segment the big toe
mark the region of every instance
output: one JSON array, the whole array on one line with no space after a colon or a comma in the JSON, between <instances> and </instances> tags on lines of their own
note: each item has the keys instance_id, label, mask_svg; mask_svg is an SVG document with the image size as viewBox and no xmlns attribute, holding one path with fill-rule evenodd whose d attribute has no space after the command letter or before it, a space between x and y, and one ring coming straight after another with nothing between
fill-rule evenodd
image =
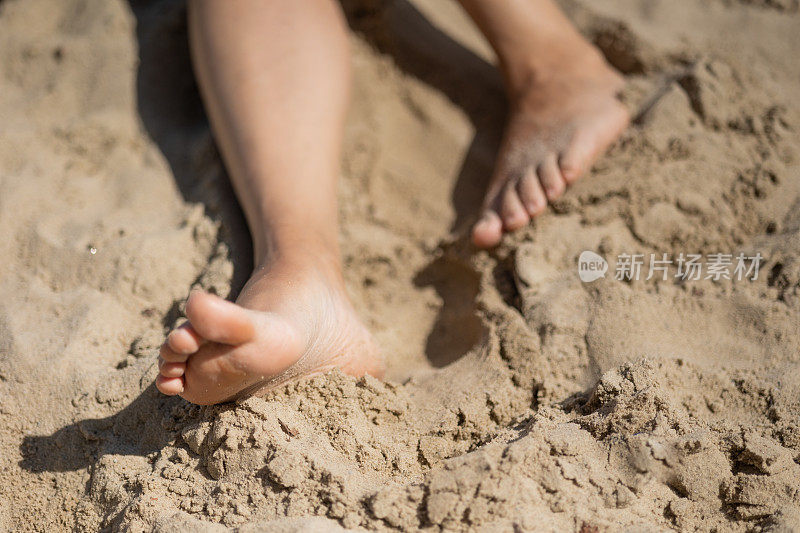
<instances>
[{"instance_id":1,"label":"big toe","mask_svg":"<svg viewBox=\"0 0 800 533\"><path fill-rule=\"evenodd\" d=\"M581 132L576 136L563 153L559 156L558 166L565 182L571 184L581 177L590 166L599 151L597 139L587 133Z\"/></svg>"},{"instance_id":2,"label":"big toe","mask_svg":"<svg viewBox=\"0 0 800 533\"><path fill-rule=\"evenodd\" d=\"M599 119L579 130L565 150L561 154L558 162L561 173L567 184L571 184L587 171L598 157L620 136L629 123L629 114L623 106L617 102L606 111Z\"/></svg>"},{"instance_id":3,"label":"big toe","mask_svg":"<svg viewBox=\"0 0 800 533\"><path fill-rule=\"evenodd\" d=\"M245 309L235 304L213 295L200 291L195 291L190 296L186 305L186 314L194 331L201 337L208 340L229 345L238 345L254 339L255 331L253 321Z\"/></svg>"}]
</instances>

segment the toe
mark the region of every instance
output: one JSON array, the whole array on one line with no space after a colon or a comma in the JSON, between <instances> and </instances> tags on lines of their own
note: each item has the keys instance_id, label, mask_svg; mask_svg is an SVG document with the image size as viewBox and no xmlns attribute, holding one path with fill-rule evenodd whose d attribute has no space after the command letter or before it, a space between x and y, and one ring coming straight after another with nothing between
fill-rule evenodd
<instances>
[{"instance_id":1,"label":"toe","mask_svg":"<svg viewBox=\"0 0 800 533\"><path fill-rule=\"evenodd\" d=\"M560 197L566 189L566 184L558 165L556 158L554 154L550 154L538 165L537 172L541 185L548 200L552 201Z\"/></svg>"},{"instance_id":2,"label":"toe","mask_svg":"<svg viewBox=\"0 0 800 533\"><path fill-rule=\"evenodd\" d=\"M183 376L185 372L186 363L167 362L162 360L159 364L159 371L161 376L169 378L175 378Z\"/></svg>"},{"instance_id":3,"label":"toe","mask_svg":"<svg viewBox=\"0 0 800 533\"><path fill-rule=\"evenodd\" d=\"M597 152L596 143L593 136L579 133L572 141L564 152L559 156L558 166L562 175L567 184L573 184L586 170L590 165L595 153Z\"/></svg>"},{"instance_id":4,"label":"toe","mask_svg":"<svg viewBox=\"0 0 800 533\"><path fill-rule=\"evenodd\" d=\"M517 190L520 200L531 217L538 215L543 211L546 205L546 198L538 177L533 168L529 168L517 184Z\"/></svg>"},{"instance_id":5,"label":"toe","mask_svg":"<svg viewBox=\"0 0 800 533\"><path fill-rule=\"evenodd\" d=\"M487 248L495 246L499 243L502 235L502 222L498 214L492 210L486 210L481 218L474 226L472 232L473 243L480 248Z\"/></svg>"},{"instance_id":6,"label":"toe","mask_svg":"<svg viewBox=\"0 0 800 533\"><path fill-rule=\"evenodd\" d=\"M194 329L188 322L171 332L167 338L167 345L175 352L179 354L191 354L196 352L202 344L204 340Z\"/></svg>"},{"instance_id":7,"label":"toe","mask_svg":"<svg viewBox=\"0 0 800 533\"><path fill-rule=\"evenodd\" d=\"M621 134L629 123L629 115L622 104L617 104L609 109L601 121L597 121L594 126L580 129L564 151L560 154L558 163L565 180L570 185L590 168L599 155L606 151L609 147Z\"/></svg>"},{"instance_id":8,"label":"toe","mask_svg":"<svg viewBox=\"0 0 800 533\"><path fill-rule=\"evenodd\" d=\"M505 188L500 199L500 215L502 219L504 228L509 231L514 231L524 226L529 223L530 219L528 212L523 205L517 191L516 183L509 183Z\"/></svg>"},{"instance_id":9,"label":"toe","mask_svg":"<svg viewBox=\"0 0 800 533\"><path fill-rule=\"evenodd\" d=\"M159 375L156 381L156 386L160 392L166 395L173 396L182 393L185 385L182 377L172 378Z\"/></svg>"},{"instance_id":10,"label":"toe","mask_svg":"<svg viewBox=\"0 0 800 533\"><path fill-rule=\"evenodd\" d=\"M189 356L186 354L178 353L172 350L166 341L161 347L159 353L161 359L167 362L185 362Z\"/></svg>"},{"instance_id":11,"label":"toe","mask_svg":"<svg viewBox=\"0 0 800 533\"><path fill-rule=\"evenodd\" d=\"M229 345L238 345L253 339L255 332L251 317L245 309L235 304L213 295L199 291L194 291L190 296L186 305L186 314L194 330L202 337L208 340Z\"/></svg>"}]
</instances>

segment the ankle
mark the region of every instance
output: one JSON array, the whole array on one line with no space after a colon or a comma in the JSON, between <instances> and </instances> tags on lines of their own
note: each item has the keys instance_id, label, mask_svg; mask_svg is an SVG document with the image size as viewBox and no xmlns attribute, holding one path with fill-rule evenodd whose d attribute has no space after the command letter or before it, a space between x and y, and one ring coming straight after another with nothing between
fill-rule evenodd
<instances>
[{"instance_id":1,"label":"ankle","mask_svg":"<svg viewBox=\"0 0 800 533\"><path fill-rule=\"evenodd\" d=\"M575 36L524 49L512 54L501 62L508 96L512 103L526 97L532 88L563 78L585 77L592 78L599 72L611 71L601 53L581 36L576 34Z\"/></svg>"},{"instance_id":2,"label":"ankle","mask_svg":"<svg viewBox=\"0 0 800 533\"><path fill-rule=\"evenodd\" d=\"M292 261L305 262L316 257L323 261L339 263L338 225L334 214L331 220L326 219L318 221L304 220L299 217L285 217L289 221L280 223L270 221L262 223L255 227L250 224L253 243L254 261L256 265L266 266L278 262Z\"/></svg>"},{"instance_id":3,"label":"ankle","mask_svg":"<svg viewBox=\"0 0 800 533\"><path fill-rule=\"evenodd\" d=\"M316 238L310 234L302 238L274 242L255 258L255 272L259 271L286 279L293 279L310 276L318 278L327 284L335 286L343 285L343 280L340 256L336 239L328 240Z\"/></svg>"}]
</instances>

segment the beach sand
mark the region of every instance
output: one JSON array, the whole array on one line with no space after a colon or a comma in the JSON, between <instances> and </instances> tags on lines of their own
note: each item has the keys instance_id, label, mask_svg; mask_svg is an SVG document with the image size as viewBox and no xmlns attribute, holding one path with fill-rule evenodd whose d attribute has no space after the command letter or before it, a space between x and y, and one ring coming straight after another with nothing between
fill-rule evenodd
<instances>
[{"instance_id":1,"label":"beach sand","mask_svg":"<svg viewBox=\"0 0 800 533\"><path fill-rule=\"evenodd\" d=\"M249 274L251 259L247 230L214 146L188 61L184 4L178 1L3 0L0 14L0 530L249 531L333 531L339 528L516 531L800 531L800 107L800 15L797 0L578 0L562 4L569 15L630 82L625 96L634 124L590 173L532 224L489 253L470 250L467 236L494 158L506 106L491 51L455 3L438 0L346 2L356 76L340 184L341 239L347 284L356 308L381 344L389 367L386 382L334 373L300 381L234 405L200 408L154 390L157 351L166 331L180 320L183 301L193 286L233 298ZM758 280L615 280L614 261L620 254L742 253L764 255ZM606 278L583 284L577 276L577 257L591 249L612 263Z\"/></svg>"}]
</instances>

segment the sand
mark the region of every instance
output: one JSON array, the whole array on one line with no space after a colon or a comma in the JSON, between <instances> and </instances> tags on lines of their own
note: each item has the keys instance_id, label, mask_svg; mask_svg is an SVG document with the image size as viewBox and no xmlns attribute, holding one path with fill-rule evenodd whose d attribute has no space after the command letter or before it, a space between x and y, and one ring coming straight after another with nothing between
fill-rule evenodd
<instances>
[{"instance_id":1,"label":"sand","mask_svg":"<svg viewBox=\"0 0 800 533\"><path fill-rule=\"evenodd\" d=\"M346 3L351 27L355 83L340 186L343 249L347 284L356 307L383 347L390 368L385 382L333 373L300 381L235 405L200 408L154 390L156 352L166 330L180 320L183 301L193 286L233 298L247 276L251 259L246 228L213 143L187 60L185 6L177 1L3 0L0 8L0 530L249 531L422 530L551 531L800 531L800 149L799 17L797 0L574 1L563 6L630 82L625 98L636 120L598 166L530 227L505 239L497 251L474 253L465 237L493 159L505 107L491 51L455 3L431 0ZM623 253L760 253L765 257L758 280L618 281L610 274L589 284L578 280L576 264L583 249L614 258Z\"/></svg>"}]
</instances>

